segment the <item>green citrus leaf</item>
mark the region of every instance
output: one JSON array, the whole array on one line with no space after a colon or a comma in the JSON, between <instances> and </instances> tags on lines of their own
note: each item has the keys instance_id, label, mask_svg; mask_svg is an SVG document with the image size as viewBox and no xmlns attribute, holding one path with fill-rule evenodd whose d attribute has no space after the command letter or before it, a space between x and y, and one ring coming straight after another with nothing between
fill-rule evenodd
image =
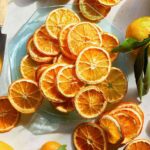
<instances>
[{"instance_id":1,"label":"green citrus leaf","mask_svg":"<svg viewBox=\"0 0 150 150\"><path fill-rule=\"evenodd\" d=\"M142 41L137 41L136 39L132 38L128 38L123 41L120 45L112 50L112 52L123 52L123 53L132 51L132 50L142 47L148 43L150 42L150 37L147 38Z\"/></svg>"},{"instance_id":2,"label":"green citrus leaf","mask_svg":"<svg viewBox=\"0 0 150 150\"><path fill-rule=\"evenodd\" d=\"M60 150L67 150L66 147L68 146L64 145L62 145L57 149Z\"/></svg>"}]
</instances>

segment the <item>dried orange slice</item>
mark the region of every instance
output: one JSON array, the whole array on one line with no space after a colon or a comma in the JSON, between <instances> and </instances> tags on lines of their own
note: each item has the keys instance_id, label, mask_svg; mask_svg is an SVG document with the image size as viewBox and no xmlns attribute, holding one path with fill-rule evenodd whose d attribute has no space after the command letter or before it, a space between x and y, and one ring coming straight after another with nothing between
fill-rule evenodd
<instances>
[{"instance_id":1,"label":"dried orange slice","mask_svg":"<svg viewBox=\"0 0 150 150\"><path fill-rule=\"evenodd\" d=\"M100 4L101 4L105 6L111 6L109 7L116 5L121 1L119 0L98 0Z\"/></svg>"},{"instance_id":2,"label":"dried orange slice","mask_svg":"<svg viewBox=\"0 0 150 150\"><path fill-rule=\"evenodd\" d=\"M73 55L70 51L68 47L67 39L68 35L69 32L74 25L75 24L71 24L66 26L61 30L59 38L59 41L62 54L66 56L67 58L75 60L76 58L77 57Z\"/></svg>"},{"instance_id":3,"label":"dried orange slice","mask_svg":"<svg viewBox=\"0 0 150 150\"><path fill-rule=\"evenodd\" d=\"M98 83L98 87L103 91L104 96L108 102L112 103L121 101L124 97L127 92L128 84L126 77L122 71L118 68L112 67L110 72L108 76L104 81L99 84Z\"/></svg>"},{"instance_id":4,"label":"dried orange slice","mask_svg":"<svg viewBox=\"0 0 150 150\"><path fill-rule=\"evenodd\" d=\"M92 118L96 117L102 113L105 109L107 105L107 101L104 98L103 94L100 90L100 89L95 86L88 86L83 88L76 94L75 99L75 106L77 111L82 117L87 118Z\"/></svg>"},{"instance_id":5,"label":"dried orange slice","mask_svg":"<svg viewBox=\"0 0 150 150\"><path fill-rule=\"evenodd\" d=\"M79 80L76 75L75 70L75 66L71 65L68 65L64 67L58 72L56 80L57 82L57 87L60 93L65 96L68 97L74 97L79 90L84 86L84 83Z\"/></svg>"},{"instance_id":6,"label":"dried orange slice","mask_svg":"<svg viewBox=\"0 0 150 150\"><path fill-rule=\"evenodd\" d=\"M43 54L49 56L54 56L58 55L60 51L59 44L57 41L52 39L49 35L45 27L45 25L42 25L41 27L36 30L33 37L34 43L38 51Z\"/></svg>"},{"instance_id":7,"label":"dried orange slice","mask_svg":"<svg viewBox=\"0 0 150 150\"><path fill-rule=\"evenodd\" d=\"M60 8L53 10L48 16L46 22L46 28L50 36L55 39L58 39L59 37L60 32L62 29L63 28L67 25L74 23L76 23L80 22L80 18L78 17L76 13L69 9L65 8Z\"/></svg>"},{"instance_id":8,"label":"dried orange slice","mask_svg":"<svg viewBox=\"0 0 150 150\"><path fill-rule=\"evenodd\" d=\"M53 59L53 57L43 55L43 54L39 52L35 46L33 41L33 37L29 38L29 39L27 43L27 51L31 58L35 61L39 63L48 63L52 61Z\"/></svg>"},{"instance_id":9,"label":"dried orange slice","mask_svg":"<svg viewBox=\"0 0 150 150\"><path fill-rule=\"evenodd\" d=\"M123 102L119 104L116 108L117 109L126 108L130 108L134 110L138 113L139 113L140 117L141 115L142 120L144 120L144 114L142 110L138 105L139 104L137 104L133 102Z\"/></svg>"},{"instance_id":10,"label":"dried orange slice","mask_svg":"<svg viewBox=\"0 0 150 150\"><path fill-rule=\"evenodd\" d=\"M37 70L36 71L36 81L38 82L41 76L45 70L49 67L50 67L50 64L45 64L40 66L39 66Z\"/></svg>"},{"instance_id":11,"label":"dried orange slice","mask_svg":"<svg viewBox=\"0 0 150 150\"><path fill-rule=\"evenodd\" d=\"M79 150L107 150L107 144L105 134L103 130L98 126L96 124L88 123L83 123L79 125L78 125L75 130L73 136L73 141L76 149Z\"/></svg>"},{"instance_id":12,"label":"dried orange slice","mask_svg":"<svg viewBox=\"0 0 150 150\"><path fill-rule=\"evenodd\" d=\"M116 144L122 141L123 137L122 132L120 125L116 119L109 115L104 115L99 121L99 125L103 128L107 135L108 142L112 144Z\"/></svg>"},{"instance_id":13,"label":"dried orange slice","mask_svg":"<svg viewBox=\"0 0 150 150\"><path fill-rule=\"evenodd\" d=\"M98 21L102 19L107 16L107 15L111 9L111 7L106 6L102 5L96 0L79 0L79 8L83 16L87 19L91 21Z\"/></svg>"},{"instance_id":14,"label":"dried orange slice","mask_svg":"<svg viewBox=\"0 0 150 150\"><path fill-rule=\"evenodd\" d=\"M63 64L55 64L49 67L49 68L45 70L40 79L39 84L40 89L43 94L48 100L52 102L56 102L60 103L65 101L66 100L63 96L58 90L55 83L56 81L56 77L61 68L65 65Z\"/></svg>"},{"instance_id":15,"label":"dried orange slice","mask_svg":"<svg viewBox=\"0 0 150 150\"><path fill-rule=\"evenodd\" d=\"M88 46L93 46L100 47L102 43L101 35L100 34L97 28L94 24L87 22L81 22L83 23L79 23L72 28L68 34L68 46L70 50L70 51L73 55L78 56L80 52L84 49L90 47Z\"/></svg>"},{"instance_id":16,"label":"dried orange slice","mask_svg":"<svg viewBox=\"0 0 150 150\"><path fill-rule=\"evenodd\" d=\"M113 111L109 113L114 116L113 117L117 120L121 127L123 135L124 135L124 139L122 143L123 144L124 144L130 141L139 135L142 129L143 125L143 121L140 116L137 112L130 108L121 108L119 109L113 110Z\"/></svg>"},{"instance_id":17,"label":"dried orange slice","mask_svg":"<svg viewBox=\"0 0 150 150\"><path fill-rule=\"evenodd\" d=\"M20 67L20 71L23 78L34 80L35 80L35 76L37 68L38 68L39 64L32 60L29 55L26 55L21 61Z\"/></svg>"},{"instance_id":18,"label":"dried orange slice","mask_svg":"<svg viewBox=\"0 0 150 150\"><path fill-rule=\"evenodd\" d=\"M84 82L90 84L97 84L101 82L106 79L109 74L111 67L111 63L109 55L106 51L101 48L95 47L87 47L89 48L85 48L79 55L76 62L76 73L78 78Z\"/></svg>"},{"instance_id":19,"label":"dried orange slice","mask_svg":"<svg viewBox=\"0 0 150 150\"><path fill-rule=\"evenodd\" d=\"M126 145L125 150L150 150L150 140L144 139L137 139L132 141Z\"/></svg>"},{"instance_id":20,"label":"dried orange slice","mask_svg":"<svg viewBox=\"0 0 150 150\"><path fill-rule=\"evenodd\" d=\"M56 103L52 102L52 104L55 108L57 110L63 113L67 113L71 112L75 110L74 101L72 100L68 100L62 103Z\"/></svg>"},{"instance_id":21,"label":"dried orange slice","mask_svg":"<svg viewBox=\"0 0 150 150\"><path fill-rule=\"evenodd\" d=\"M8 99L8 97L2 96L4 97L0 97L0 132L6 132L10 130L15 127L18 122L20 117L20 113L15 109L14 108L10 103Z\"/></svg>"},{"instance_id":22,"label":"dried orange slice","mask_svg":"<svg viewBox=\"0 0 150 150\"><path fill-rule=\"evenodd\" d=\"M70 65L71 64L75 64L75 61L68 58L61 54L61 56L60 54L55 62L56 63L61 63Z\"/></svg>"},{"instance_id":23,"label":"dried orange slice","mask_svg":"<svg viewBox=\"0 0 150 150\"><path fill-rule=\"evenodd\" d=\"M10 85L8 93L8 97L10 102L16 110L17 110L22 113L33 113L38 109L42 102L43 97L42 96L39 90L37 83L31 80L27 79L21 79L17 80Z\"/></svg>"},{"instance_id":24,"label":"dried orange slice","mask_svg":"<svg viewBox=\"0 0 150 150\"><path fill-rule=\"evenodd\" d=\"M111 53L111 52L113 49L114 48L118 46L119 45L119 41L117 37L115 35L108 33L104 32L103 34L102 32L102 48L104 48L110 55L111 61L113 61L117 58L119 53Z\"/></svg>"}]
</instances>

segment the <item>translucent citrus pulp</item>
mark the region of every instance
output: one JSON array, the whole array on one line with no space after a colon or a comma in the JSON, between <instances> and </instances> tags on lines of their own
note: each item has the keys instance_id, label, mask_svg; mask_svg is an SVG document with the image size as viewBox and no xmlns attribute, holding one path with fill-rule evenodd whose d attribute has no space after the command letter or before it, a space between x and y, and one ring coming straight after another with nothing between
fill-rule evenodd
<instances>
[{"instance_id":1,"label":"translucent citrus pulp","mask_svg":"<svg viewBox=\"0 0 150 150\"><path fill-rule=\"evenodd\" d=\"M56 81L56 77L61 68L65 65L63 64L55 64L53 65L47 69L45 70L40 79L39 84L40 89L43 94L49 101L56 102L64 102L65 100L65 98L63 96L58 90L55 83Z\"/></svg>"},{"instance_id":2,"label":"translucent citrus pulp","mask_svg":"<svg viewBox=\"0 0 150 150\"><path fill-rule=\"evenodd\" d=\"M93 21L98 21L102 19L107 16L107 15L111 9L111 7L109 7L102 5L96 0L79 0L79 8L83 16L87 19Z\"/></svg>"},{"instance_id":3,"label":"translucent citrus pulp","mask_svg":"<svg viewBox=\"0 0 150 150\"><path fill-rule=\"evenodd\" d=\"M60 48L63 55L70 59L76 60L75 59L77 58L70 52L67 41L69 31L71 30L74 25L75 24L71 24L66 26L61 30L59 37Z\"/></svg>"},{"instance_id":4,"label":"translucent citrus pulp","mask_svg":"<svg viewBox=\"0 0 150 150\"><path fill-rule=\"evenodd\" d=\"M14 150L11 146L4 142L0 141L0 150Z\"/></svg>"},{"instance_id":5,"label":"translucent citrus pulp","mask_svg":"<svg viewBox=\"0 0 150 150\"><path fill-rule=\"evenodd\" d=\"M121 101L124 97L127 91L128 85L128 83L126 77L122 71L118 68L112 67L110 72L108 76L104 81L99 84L98 83L98 87L102 90L105 97L107 101L111 103L116 102L117 102Z\"/></svg>"},{"instance_id":6,"label":"translucent citrus pulp","mask_svg":"<svg viewBox=\"0 0 150 150\"><path fill-rule=\"evenodd\" d=\"M39 52L35 46L33 41L33 37L29 38L29 39L27 43L27 51L31 58L35 61L39 63L48 63L52 61L53 59L53 57L43 55L43 54Z\"/></svg>"},{"instance_id":7,"label":"translucent citrus pulp","mask_svg":"<svg viewBox=\"0 0 150 150\"><path fill-rule=\"evenodd\" d=\"M36 80L35 76L36 72L37 67L38 69L39 64L34 61L33 61L29 55L26 55L21 61L20 67L20 71L23 78L34 80Z\"/></svg>"},{"instance_id":8,"label":"translucent citrus pulp","mask_svg":"<svg viewBox=\"0 0 150 150\"><path fill-rule=\"evenodd\" d=\"M94 24L87 22L83 22L79 23L72 28L68 34L68 46L70 50L70 51L73 55L78 56L80 52L84 49L89 47L92 46L100 47L102 43L101 35L100 34L98 30Z\"/></svg>"},{"instance_id":9,"label":"translucent citrus pulp","mask_svg":"<svg viewBox=\"0 0 150 150\"><path fill-rule=\"evenodd\" d=\"M77 150L106 150L107 148L107 146L105 134L103 130L101 128L94 124L90 123L82 123L84 124L80 124L75 130L73 136L73 141L75 146Z\"/></svg>"},{"instance_id":10,"label":"translucent citrus pulp","mask_svg":"<svg viewBox=\"0 0 150 150\"><path fill-rule=\"evenodd\" d=\"M107 104L107 102L104 97L102 91L101 93L100 89L95 86L88 86L83 88L76 94L75 99L75 106L77 111L82 117L87 118L94 118L101 114L105 109Z\"/></svg>"},{"instance_id":11,"label":"translucent citrus pulp","mask_svg":"<svg viewBox=\"0 0 150 150\"><path fill-rule=\"evenodd\" d=\"M85 49L79 54L79 55L76 62L76 73L78 78L82 81L89 84L97 84L105 80L109 74L111 67L111 63L109 55L106 51L101 48L95 47L89 47Z\"/></svg>"},{"instance_id":12,"label":"translucent citrus pulp","mask_svg":"<svg viewBox=\"0 0 150 150\"><path fill-rule=\"evenodd\" d=\"M125 150L150 150L150 140L142 139L137 139L135 140L134 140L127 144Z\"/></svg>"},{"instance_id":13,"label":"translucent citrus pulp","mask_svg":"<svg viewBox=\"0 0 150 150\"><path fill-rule=\"evenodd\" d=\"M101 36L102 36L102 48L106 50L109 54L111 59L111 61L113 61L118 57L118 53L111 53L111 52L113 49L114 48L118 46L119 46L119 42L118 38L114 35L109 33L103 32Z\"/></svg>"},{"instance_id":14,"label":"translucent citrus pulp","mask_svg":"<svg viewBox=\"0 0 150 150\"><path fill-rule=\"evenodd\" d=\"M22 113L34 113L38 108L41 105L43 97L42 96L39 90L37 83L31 80L27 79L20 79L18 80L17 80L10 85L8 93L8 97L10 102L15 109Z\"/></svg>"},{"instance_id":15,"label":"translucent citrus pulp","mask_svg":"<svg viewBox=\"0 0 150 150\"><path fill-rule=\"evenodd\" d=\"M102 5L107 6L112 6L116 5L121 1L119 0L98 0Z\"/></svg>"},{"instance_id":16,"label":"translucent citrus pulp","mask_svg":"<svg viewBox=\"0 0 150 150\"><path fill-rule=\"evenodd\" d=\"M75 110L74 101L73 100L69 100L61 103L56 103L52 102L52 104L55 108L57 110L63 113L67 113L71 112Z\"/></svg>"},{"instance_id":17,"label":"translucent citrus pulp","mask_svg":"<svg viewBox=\"0 0 150 150\"><path fill-rule=\"evenodd\" d=\"M53 141L48 141L50 142L47 142L42 146L40 150L58 150L60 148L61 144L57 142Z\"/></svg>"},{"instance_id":18,"label":"translucent citrus pulp","mask_svg":"<svg viewBox=\"0 0 150 150\"><path fill-rule=\"evenodd\" d=\"M105 115L100 119L99 124L104 130L106 132L109 143L114 144L116 144L120 142L123 138L121 127L117 120L111 116L109 115Z\"/></svg>"},{"instance_id":19,"label":"translucent citrus pulp","mask_svg":"<svg viewBox=\"0 0 150 150\"><path fill-rule=\"evenodd\" d=\"M49 56L54 56L58 55L60 51L59 44L58 42L50 37L45 27L45 25L42 26L36 30L33 37L34 43L38 51L43 54Z\"/></svg>"},{"instance_id":20,"label":"translucent citrus pulp","mask_svg":"<svg viewBox=\"0 0 150 150\"><path fill-rule=\"evenodd\" d=\"M80 18L78 17L76 13L69 9L65 8L60 8L53 10L48 16L46 22L46 28L49 34L52 38L57 39L59 38L59 36L61 29L65 27L67 25L74 23L78 23L80 22Z\"/></svg>"},{"instance_id":21,"label":"translucent citrus pulp","mask_svg":"<svg viewBox=\"0 0 150 150\"><path fill-rule=\"evenodd\" d=\"M79 80L76 75L75 71L75 67L72 65L68 65L64 67L58 72L57 77L57 87L60 93L65 96L68 97L74 97L79 90L84 86L84 83Z\"/></svg>"},{"instance_id":22,"label":"translucent citrus pulp","mask_svg":"<svg viewBox=\"0 0 150 150\"><path fill-rule=\"evenodd\" d=\"M15 127L18 122L20 117L20 113L15 109L14 108L11 104L8 99L8 97L0 97L0 132L6 132L10 130ZM0 141L0 148L2 144Z\"/></svg>"}]
</instances>

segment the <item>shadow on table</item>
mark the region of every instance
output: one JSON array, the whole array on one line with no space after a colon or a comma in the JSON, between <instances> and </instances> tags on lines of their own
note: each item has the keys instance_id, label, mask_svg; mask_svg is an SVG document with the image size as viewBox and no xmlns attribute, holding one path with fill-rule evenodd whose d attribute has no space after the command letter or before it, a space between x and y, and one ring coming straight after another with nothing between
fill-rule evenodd
<instances>
[{"instance_id":1,"label":"shadow on table","mask_svg":"<svg viewBox=\"0 0 150 150\"><path fill-rule=\"evenodd\" d=\"M147 125L146 128L146 132L149 138L150 136L150 120L149 120Z\"/></svg>"},{"instance_id":2,"label":"shadow on table","mask_svg":"<svg viewBox=\"0 0 150 150\"><path fill-rule=\"evenodd\" d=\"M38 0L14 0L13 2L17 5L21 7L27 6L37 1Z\"/></svg>"}]
</instances>

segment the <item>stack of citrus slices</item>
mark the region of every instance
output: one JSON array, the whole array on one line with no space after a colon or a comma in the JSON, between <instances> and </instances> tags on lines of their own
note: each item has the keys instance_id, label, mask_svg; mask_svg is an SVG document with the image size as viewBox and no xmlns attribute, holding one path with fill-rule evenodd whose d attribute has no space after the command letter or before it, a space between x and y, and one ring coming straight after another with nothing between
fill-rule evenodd
<instances>
[{"instance_id":1,"label":"stack of citrus slices","mask_svg":"<svg viewBox=\"0 0 150 150\"><path fill-rule=\"evenodd\" d=\"M121 1L119 0L79 0L79 7L80 11L84 18L85 18L91 21L98 21L102 19L107 16L108 13L110 12L111 8L112 7L116 5Z\"/></svg>"}]
</instances>

